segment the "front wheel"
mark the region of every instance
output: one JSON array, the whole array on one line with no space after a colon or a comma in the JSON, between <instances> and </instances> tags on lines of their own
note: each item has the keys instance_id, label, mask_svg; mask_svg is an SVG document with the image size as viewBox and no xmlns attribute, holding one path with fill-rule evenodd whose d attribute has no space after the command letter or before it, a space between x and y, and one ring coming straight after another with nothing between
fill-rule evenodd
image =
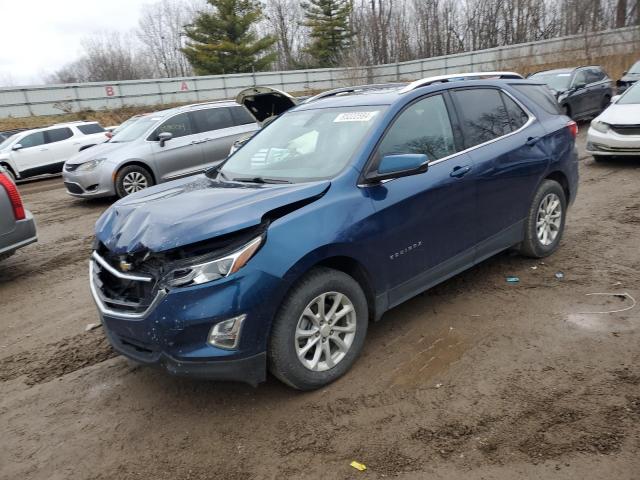
<instances>
[{"instance_id":1,"label":"front wheel","mask_svg":"<svg viewBox=\"0 0 640 480\"><path fill-rule=\"evenodd\" d=\"M368 325L368 311L366 298L359 284L351 277L343 272L326 268L317 268L312 271L295 286L284 301L274 321L270 338L268 353L270 370L272 374L291 387L302 390L313 390L332 382L348 371L355 361L363 347Z\"/></svg>"},{"instance_id":2,"label":"front wheel","mask_svg":"<svg viewBox=\"0 0 640 480\"><path fill-rule=\"evenodd\" d=\"M528 257L541 258L551 255L558 247L564 230L566 213L566 195L561 185L553 180L544 180L533 199L526 222L524 240L520 248L520 252Z\"/></svg>"},{"instance_id":3,"label":"front wheel","mask_svg":"<svg viewBox=\"0 0 640 480\"><path fill-rule=\"evenodd\" d=\"M121 198L149 187L154 184L152 175L147 169L139 165L129 165L118 171L115 180L115 185L116 193L120 199Z\"/></svg>"}]
</instances>

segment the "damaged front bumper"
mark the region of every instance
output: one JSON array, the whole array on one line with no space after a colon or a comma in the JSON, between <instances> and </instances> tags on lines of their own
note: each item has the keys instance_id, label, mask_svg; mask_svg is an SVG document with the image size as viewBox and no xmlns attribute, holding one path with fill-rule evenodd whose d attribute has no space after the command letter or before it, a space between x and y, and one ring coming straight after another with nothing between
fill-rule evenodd
<instances>
[{"instance_id":1,"label":"damaged front bumper","mask_svg":"<svg viewBox=\"0 0 640 480\"><path fill-rule=\"evenodd\" d=\"M171 374L216 380L240 381L254 386L266 379L266 336L273 313L260 303L260 296L247 294L259 290L266 293L265 285L277 283L262 272L246 270L220 281L189 287L170 289L150 287L150 295L147 302L137 306L124 300L105 297L104 289L105 274L116 276L123 282L155 282L142 273L132 274L117 271L98 255L94 253L90 265L90 284L92 294L98 308L103 326L110 343L117 352L139 363L162 368ZM240 314L246 315L237 349L225 349L216 347L207 342L210 331L217 324ZM248 299L239 305L238 298Z\"/></svg>"}]
</instances>

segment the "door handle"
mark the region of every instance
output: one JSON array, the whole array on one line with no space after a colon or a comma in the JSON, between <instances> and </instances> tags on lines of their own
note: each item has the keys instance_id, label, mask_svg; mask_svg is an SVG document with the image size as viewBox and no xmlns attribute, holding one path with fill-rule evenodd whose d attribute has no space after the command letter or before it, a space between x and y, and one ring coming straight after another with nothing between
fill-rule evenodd
<instances>
[{"instance_id":1,"label":"door handle","mask_svg":"<svg viewBox=\"0 0 640 480\"><path fill-rule=\"evenodd\" d=\"M540 137L529 137L526 142L526 145L529 146L534 146L540 139Z\"/></svg>"},{"instance_id":2,"label":"door handle","mask_svg":"<svg viewBox=\"0 0 640 480\"><path fill-rule=\"evenodd\" d=\"M460 178L467 174L471 169L471 166L467 165L468 166L458 166L454 167L450 174L450 177Z\"/></svg>"}]
</instances>

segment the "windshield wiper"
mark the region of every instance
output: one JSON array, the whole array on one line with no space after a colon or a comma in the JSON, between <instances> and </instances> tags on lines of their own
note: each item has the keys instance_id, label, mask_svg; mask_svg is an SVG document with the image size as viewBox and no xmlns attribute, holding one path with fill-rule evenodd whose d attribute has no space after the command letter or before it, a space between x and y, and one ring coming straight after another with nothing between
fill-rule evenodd
<instances>
[{"instance_id":1,"label":"windshield wiper","mask_svg":"<svg viewBox=\"0 0 640 480\"><path fill-rule=\"evenodd\" d=\"M287 180L281 179L277 179L261 177L243 177L239 178L234 178L233 181L242 182L254 183L265 184L288 184L293 182Z\"/></svg>"}]
</instances>

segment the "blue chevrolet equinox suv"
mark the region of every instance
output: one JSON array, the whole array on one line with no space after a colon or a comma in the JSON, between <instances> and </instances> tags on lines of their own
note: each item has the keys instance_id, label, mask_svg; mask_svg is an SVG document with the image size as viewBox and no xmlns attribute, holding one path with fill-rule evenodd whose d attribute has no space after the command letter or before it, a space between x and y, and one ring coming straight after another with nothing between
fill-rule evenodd
<instances>
[{"instance_id":1,"label":"blue chevrolet equinox suv","mask_svg":"<svg viewBox=\"0 0 640 480\"><path fill-rule=\"evenodd\" d=\"M98 219L90 269L91 288L108 338L115 350L139 363L160 366L172 373L221 380L237 380L255 385L264 380L268 371L291 387L308 391L326 385L348 372L363 348L369 322L378 320L387 310L505 249L516 248L525 256L543 258L558 249L570 203L576 198L578 167L575 145L577 125L561 113L546 86L515 74L494 72L428 78L408 84L371 85L328 91L290 109L269 124L220 165L199 176L180 179L141 191L115 203Z\"/></svg>"}]
</instances>

